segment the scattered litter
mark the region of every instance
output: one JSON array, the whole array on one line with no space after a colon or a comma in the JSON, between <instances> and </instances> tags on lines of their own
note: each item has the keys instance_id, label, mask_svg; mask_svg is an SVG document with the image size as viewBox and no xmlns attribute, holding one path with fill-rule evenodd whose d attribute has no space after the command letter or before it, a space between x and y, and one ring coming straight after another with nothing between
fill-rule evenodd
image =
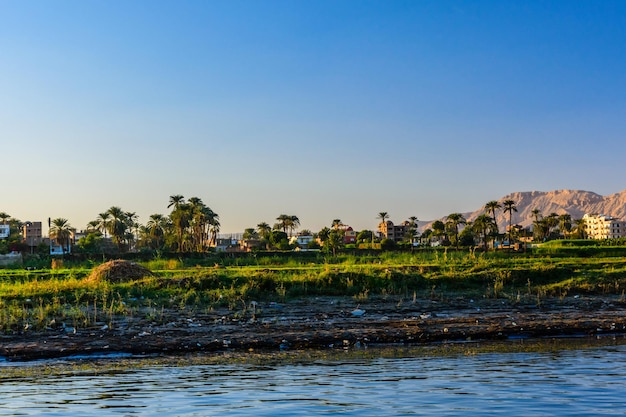
<instances>
[{"instance_id":1,"label":"scattered litter","mask_svg":"<svg viewBox=\"0 0 626 417\"><path fill-rule=\"evenodd\" d=\"M360 317L364 315L365 314L365 310L358 308L351 312L351 315L354 317Z\"/></svg>"}]
</instances>

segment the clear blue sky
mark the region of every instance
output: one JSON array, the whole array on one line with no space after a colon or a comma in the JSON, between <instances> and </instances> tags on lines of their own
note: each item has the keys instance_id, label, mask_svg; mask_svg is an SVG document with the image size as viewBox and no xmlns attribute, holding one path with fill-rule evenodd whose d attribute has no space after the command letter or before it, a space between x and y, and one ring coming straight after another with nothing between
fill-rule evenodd
<instances>
[{"instance_id":1,"label":"clear blue sky","mask_svg":"<svg viewBox=\"0 0 626 417\"><path fill-rule=\"evenodd\" d=\"M0 0L0 149L3 176L0 209L25 222L65 216L79 230L113 204L138 213L143 224L151 213L166 214L169 195L197 196L221 216L222 232L238 232L264 221L272 225L281 213L298 215L303 227L316 231L338 218L357 229L376 228L378 212L387 211L395 223L414 215L426 221L455 212L472 211L513 191L580 189L607 195L624 190L626 143L626 1L395 1L391 0L273 1L154 1L40 1Z\"/></svg>"}]
</instances>

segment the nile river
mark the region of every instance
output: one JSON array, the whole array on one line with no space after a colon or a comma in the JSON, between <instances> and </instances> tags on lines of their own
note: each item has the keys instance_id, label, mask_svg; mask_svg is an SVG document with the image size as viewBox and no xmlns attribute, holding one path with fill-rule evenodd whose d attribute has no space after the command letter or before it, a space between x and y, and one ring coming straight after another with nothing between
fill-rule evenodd
<instances>
[{"instance_id":1,"label":"nile river","mask_svg":"<svg viewBox=\"0 0 626 417\"><path fill-rule=\"evenodd\" d=\"M626 415L626 345L610 343L604 345L561 350L553 348L542 351L526 351L521 344L518 352L491 353L487 352L426 355L408 350L398 357L339 355L333 359L273 361L266 365L234 361L218 364L201 364L182 361L162 363L140 362L126 368L91 364L90 360L76 359L65 368L62 361L45 361L25 364L0 362L0 416L214 416L291 416L330 415L353 416L466 415L575 416ZM59 367L51 373L50 367Z\"/></svg>"}]
</instances>

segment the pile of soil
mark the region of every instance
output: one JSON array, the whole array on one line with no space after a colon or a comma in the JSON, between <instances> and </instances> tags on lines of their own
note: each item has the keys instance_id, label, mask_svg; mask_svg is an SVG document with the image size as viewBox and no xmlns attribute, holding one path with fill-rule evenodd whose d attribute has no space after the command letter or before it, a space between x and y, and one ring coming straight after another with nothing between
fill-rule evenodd
<instances>
[{"instance_id":1,"label":"pile of soil","mask_svg":"<svg viewBox=\"0 0 626 417\"><path fill-rule=\"evenodd\" d=\"M130 281L153 275L153 273L148 269L138 264L124 260L113 260L102 264L95 268L86 279L89 281L99 282L105 280L114 283Z\"/></svg>"}]
</instances>

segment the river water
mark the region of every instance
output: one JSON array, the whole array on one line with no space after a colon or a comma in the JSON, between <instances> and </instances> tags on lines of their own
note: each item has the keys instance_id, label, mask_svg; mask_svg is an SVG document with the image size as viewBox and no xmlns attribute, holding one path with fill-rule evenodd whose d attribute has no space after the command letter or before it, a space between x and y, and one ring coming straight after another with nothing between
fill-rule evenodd
<instances>
[{"instance_id":1,"label":"river water","mask_svg":"<svg viewBox=\"0 0 626 417\"><path fill-rule=\"evenodd\" d=\"M606 344L600 346L546 351L428 355L408 351L399 357L345 357L299 361L273 362L269 365L242 363L199 364L180 362L164 364L141 364L123 368L98 365L96 370L84 359L66 370L46 371L52 366L59 366L59 360L22 364L5 362L0 365L0 416L210 416L214 415L251 416L337 415L341 416L480 415L510 414L528 416L626 415L626 345Z\"/></svg>"}]
</instances>

